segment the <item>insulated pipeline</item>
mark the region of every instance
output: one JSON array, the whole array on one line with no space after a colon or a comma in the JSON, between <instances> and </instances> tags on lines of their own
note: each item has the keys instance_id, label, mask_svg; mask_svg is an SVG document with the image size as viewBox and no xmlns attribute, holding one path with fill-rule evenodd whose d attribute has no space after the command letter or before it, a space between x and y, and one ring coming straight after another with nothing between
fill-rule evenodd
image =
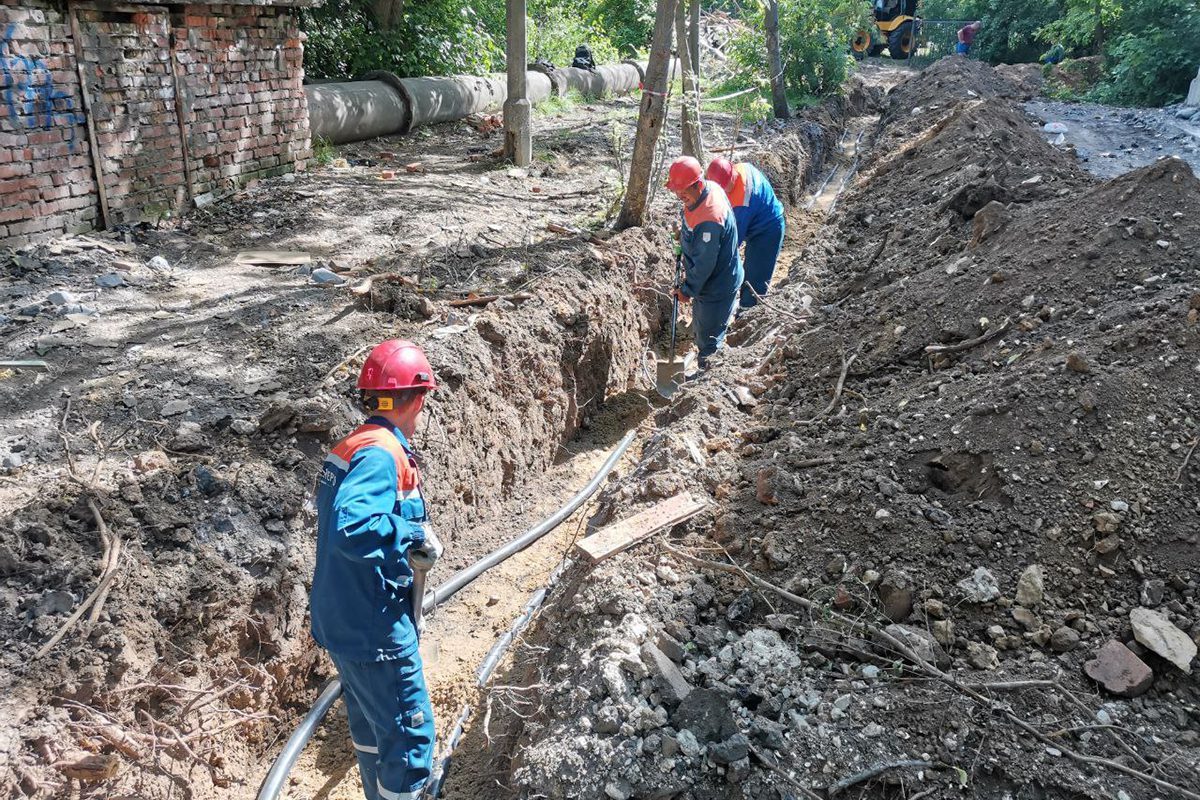
<instances>
[{"instance_id":1,"label":"insulated pipeline","mask_svg":"<svg viewBox=\"0 0 1200 800\"><path fill-rule=\"evenodd\" d=\"M557 527L579 509L599 488L631 445L637 433L631 430L618 444L591 481L555 513L510 543L484 557L454 575L448 581L425 594L422 603L423 612L427 615L489 569L530 546ZM294 732L289 738L260 786L256 800L277 800L287 782L289 773L304 748L340 694L342 689L340 681L335 678L328 683Z\"/></svg>"},{"instance_id":2,"label":"insulated pipeline","mask_svg":"<svg viewBox=\"0 0 1200 800\"><path fill-rule=\"evenodd\" d=\"M314 83L305 86L311 136L338 144L410 132L414 127L463 119L471 115L499 111L507 98L507 83L504 73L481 76L439 76L402 78L384 70L366 74L360 81ZM533 105L575 89L586 98L628 94L639 89L646 69L645 62L626 61L617 64L601 65L592 71L569 67L548 71L526 71L527 95ZM671 76L676 74L678 62L672 59Z\"/></svg>"}]
</instances>

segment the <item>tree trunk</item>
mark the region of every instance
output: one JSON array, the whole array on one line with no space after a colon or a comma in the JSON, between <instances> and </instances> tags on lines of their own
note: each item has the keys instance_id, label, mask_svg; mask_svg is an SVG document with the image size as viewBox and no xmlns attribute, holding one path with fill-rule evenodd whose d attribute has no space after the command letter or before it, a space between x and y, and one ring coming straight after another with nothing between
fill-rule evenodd
<instances>
[{"instance_id":1,"label":"tree trunk","mask_svg":"<svg viewBox=\"0 0 1200 800\"><path fill-rule=\"evenodd\" d=\"M693 69L698 86L702 78L700 47L700 0L690 0L690 20L689 43Z\"/></svg>"},{"instance_id":2,"label":"tree trunk","mask_svg":"<svg viewBox=\"0 0 1200 800\"><path fill-rule=\"evenodd\" d=\"M765 18L767 53L767 63L770 74L770 81L773 109L776 118L786 119L791 116L785 91L785 84L780 53L779 36L779 23L778 0L766 0L766 9Z\"/></svg>"},{"instance_id":3,"label":"tree trunk","mask_svg":"<svg viewBox=\"0 0 1200 800\"><path fill-rule=\"evenodd\" d=\"M681 122L681 151L685 155L694 157L703 162L704 157L699 120L699 87L694 70L693 61L686 24L688 16L686 0L680 0L677 7L675 22L676 38L676 49L679 56L683 87L683 95L680 102Z\"/></svg>"},{"instance_id":4,"label":"tree trunk","mask_svg":"<svg viewBox=\"0 0 1200 800\"><path fill-rule=\"evenodd\" d=\"M399 19L403 8L404 0L373 0L371 6L373 15L381 30L390 30Z\"/></svg>"},{"instance_id":5,"label":"tree trunk","mask_svg":"<svg viewBox=\"0 0 1200 800\"><path fill-rule=\"evenodd\" d=\"M1102 10L1102 6L1100 0L1094 0L1094 10L1096 17L1096 25L1094 41L1095 54L1104 59L1105 53L1104 49L1105 45L1106 33L1103 21Z\"/></svg>"},{"instance_id":6,"label":"tree trunk","mask_svg":"<svg viewBox=\"0 0 1200 800\"><path fill-rule=\"evenodd\" d=\"M656 15L651 49L640 106L638 123L624 200L616 225L617 230L643 225L648 202L655 149L665 118L665 102L671 62L671 46L676 0L657 0Z\"/></svg>"}]
</instances>

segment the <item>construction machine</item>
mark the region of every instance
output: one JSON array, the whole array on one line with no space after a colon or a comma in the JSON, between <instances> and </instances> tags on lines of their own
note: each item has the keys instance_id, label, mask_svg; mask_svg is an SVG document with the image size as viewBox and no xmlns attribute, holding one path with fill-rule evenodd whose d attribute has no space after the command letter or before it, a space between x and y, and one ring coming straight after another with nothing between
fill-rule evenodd
<instances>
[{"instance_id":1,"label":"construction machine","mask_svg":"<svg viewBox=\"0 0 1200 800\"><path fill-rule=\"evenodd\" d=\"M874 0L872 7L874 25L859 29L851 39L850 51L858 61L868 56L878 56L886 49L892 59L908 59L914 48L920 24L917 14L920 0Z\"/></svg>"}]
</instances>

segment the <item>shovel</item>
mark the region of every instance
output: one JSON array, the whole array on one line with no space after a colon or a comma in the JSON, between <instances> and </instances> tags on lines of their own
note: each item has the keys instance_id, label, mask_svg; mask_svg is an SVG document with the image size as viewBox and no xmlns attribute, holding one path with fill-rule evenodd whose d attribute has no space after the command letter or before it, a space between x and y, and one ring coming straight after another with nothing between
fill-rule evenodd
<instances>
[{"instance_id":1,"label":"shovel","mask_svg":"<svg viewBox=\"0 0 1200 800\"><path fill-rule=\"evenodd\" d=\"M686 361L678 361L676 354L676 338L679 301L678 296L673 296L673 305L671 323L671 341L668 361L657 361L656 391L664 398L669 398L678 388L683 379L686 367ZM673 288L678 288L681 272L681 255L677 255L675 278Z\"/></svg>"}]
</instances>

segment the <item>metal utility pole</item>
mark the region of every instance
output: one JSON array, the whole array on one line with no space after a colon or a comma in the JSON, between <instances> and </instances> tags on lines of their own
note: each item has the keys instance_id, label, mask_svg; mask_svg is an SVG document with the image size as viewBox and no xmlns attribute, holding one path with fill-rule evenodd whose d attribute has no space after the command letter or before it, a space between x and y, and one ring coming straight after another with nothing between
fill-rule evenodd
<instances>
[{"instance_id":1,"label":"metal utility pole","mask_svg":"<svg viewBox=\"0 0 1200 800\"><path fill-rule=\"evenodd\" d=\"M765 19L767 54L767 64L770 75L770 83L772 95L772 103L775 116L780 119L787 119L791 116L786 95L780 51L779 36L779 15L778 0L766 0L765 9Z\"/></svg>"},{"instance_id":2,"label":"metal utility pole","mask_svg":"<svg viewBox=\"0 0 1200 800\"><path fill-rule=\"evenodd\" d=\"M655 148L665 120L665 103L671 63L671 46L676 0L657 0L656 15L650 55L645 77L636 135L624 200L616 225L617 231L643 224L648 203Z\"/></svg>"},{"instance_id":3,"label":"metal utility pole","mask_svg":"<svg viewBox=\"0 0 1200 800\"><path fill-rule=\"evenodd\" d=\"M532 126L531 105L528 99L526 74L527 64L526 0L506 0L506 17L507 27L506 46L507 96L503 109L505 134L504 153L518 167L528 166L532 160Z\"/></svg>"}]
</instances>

